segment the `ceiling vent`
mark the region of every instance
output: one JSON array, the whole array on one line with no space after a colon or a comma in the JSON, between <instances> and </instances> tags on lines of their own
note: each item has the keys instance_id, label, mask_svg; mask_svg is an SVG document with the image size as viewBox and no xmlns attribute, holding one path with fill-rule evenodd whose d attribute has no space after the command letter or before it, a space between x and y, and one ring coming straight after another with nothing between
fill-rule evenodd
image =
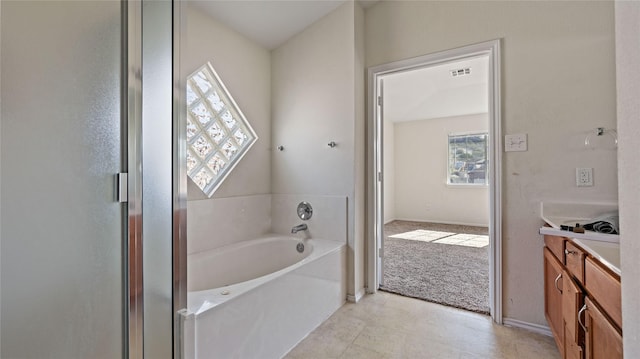
<instances>
[{"instance_id":1,"label":"ceiling vent","mask_svg":"<svg viewBox=\"0 0 640 359\"><path fill-rule=\"evenodd\" d=\"M471 68L460 68L462 69L457 69L451 70L451 73L452 77L456 77L460 76L469 75L471 72Z\"/></svg>"}]
</instances>

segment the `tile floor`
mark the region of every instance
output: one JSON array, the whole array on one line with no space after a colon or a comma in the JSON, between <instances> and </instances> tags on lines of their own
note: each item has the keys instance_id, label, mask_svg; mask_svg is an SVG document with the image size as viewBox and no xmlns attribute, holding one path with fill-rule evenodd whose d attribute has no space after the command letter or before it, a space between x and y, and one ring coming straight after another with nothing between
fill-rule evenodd
<instances>
[{"instance_id":1,"label":"tile floor","mask_svg":"<svg viewBox=\"0 0 640 359\"><path fill-rule=\"evenodd\" d=\"M497 325L487 316L384 292L379 292L373 295L367 295L357 304L347 303L285 356L285 359L376 358L508 358L529 359L546 358L553 359L561 357L552 338L524 330Z\"/></svg>"}]
</instances>

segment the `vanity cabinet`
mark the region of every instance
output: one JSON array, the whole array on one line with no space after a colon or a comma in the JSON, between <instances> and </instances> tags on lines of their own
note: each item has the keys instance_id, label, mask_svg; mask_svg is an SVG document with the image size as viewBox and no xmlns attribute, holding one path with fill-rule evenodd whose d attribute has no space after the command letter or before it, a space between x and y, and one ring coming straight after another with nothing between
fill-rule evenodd
<instances>
[{"instance_id":1,"label":"vanity cabinet","mask_svg":"<svg viewBox=\"0 0 640 359\"><path fill-rule=\"evenodd\" d=\"M596 300L599 304L608 314L616 326L622 327L621 306L621 284L619 279L609 273L592 258L587 258L585 262L585 288Z\"/></svg>"},{"instance_id":2,"label":"vanity cabinet","mask_svg":"<svg viewBox=\"0 0 640 359\"><path fill-rule=\"evenodd\" d=\"M562 316L564 327L564 357L578 359L582 358L582 343L584 343L584 336L579 325L579 313L583 303L584 294L580 287L568 271L563 271Z\"/></svg>"},{"instance_id":3,"label":"vanity cabinet","mask_svg":"<svg viewBox=\"0 0 640 359\"><path fill-rule=\"evenodd\" d=\"M560 286L564 283L561 282L563 272L562 265L549 249L545 247L544 254L544 275L545 297L545 316L552 332L559 350L563 353L564 345L564 327L562 313L562 290Z\"/></svg>"},{"instance_id":4,"label":"vanity cabinet","mask_svg":"<svg viewBox=\"0 0 640 359\"><path fill-rule=\"evenodd\" d=\"M587 297L585 300L585 323L586 337L585 342L586 358L591 359L610 359L623 357L622 344L622 336L618 330L607 317L602 310Z\"/></svg>"},{"instance_id":5,"label":"vanity cabinet","mask_svg":"<svg viewBox=\"0 0 640 359\"><path fill-rule=\"evenodd\" d=\"M545 235L544 261L545 315L558 347L563 358L578 359L604 358L609 359L622 358L621 304L620 277L604 266L598 259L594 258L569 238L550 235Z\"/></svg>"},{"instance_id":6,"label":"vanity cabinet","mask_svg":"<svg viewBox=\"0 0 640 359\"><path fill-rule=\"evenodd\" d=\"M565 248L564 252L565 256L565 262L567 269L573 277L578 283L583 284L584 282L585 252L570 241L566 239L565 244Z\"/></svg>"}]
</instances>

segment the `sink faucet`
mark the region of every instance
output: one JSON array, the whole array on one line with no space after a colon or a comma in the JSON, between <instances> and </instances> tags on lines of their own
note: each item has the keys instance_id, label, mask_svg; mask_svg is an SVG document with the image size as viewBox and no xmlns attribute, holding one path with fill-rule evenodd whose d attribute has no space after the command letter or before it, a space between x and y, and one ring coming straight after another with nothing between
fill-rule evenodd
<instances>
[{"instance_id":1,"label":"sink faucet","mask_svg":"<svg viewBox=\"0 0 640 359\"><path fill-rule=\"evenodd\" d=\"M303 223L304 224L301 224L297 225L292 228L291 233L294 234L300 231L306 231L308 229L307 225Z\"/></svg>"}]
</instances>

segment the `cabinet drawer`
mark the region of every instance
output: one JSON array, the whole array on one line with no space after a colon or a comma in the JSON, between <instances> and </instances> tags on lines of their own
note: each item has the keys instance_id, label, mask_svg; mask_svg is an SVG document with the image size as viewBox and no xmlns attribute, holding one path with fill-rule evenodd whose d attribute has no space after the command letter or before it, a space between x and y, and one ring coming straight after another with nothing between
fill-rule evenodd
<instances>
[{"instance_id":1,"label":"cabinet drawer","mask_svg":"<svg viewBox=\"0 0 640 359\"><path fill-rule=\"evenodd\" d=\"M622 321L621 316L621 286L619 277L615 276L603 268L591 258L587 257L585 261L584 276L584 284L587 291L590 295L596 301L619 328L621 328Z\"/></svg>"},{"instance_id":2,"label":"cabinet drawer","mask_svg":"<svg viewBox=\"0 0 640 359\"><path fill-rule=\"evenodd\" d=\"M558 236L548 235L544 235L544 241L545 245L560 262L564 265L564 251L566 238Z\"/></svg>"},{"instance_id":3,"label":"cabinet drawer","mask_svg":"<svg viewBox=\"0 0 640 359\"><path fill-rule=\"evenodd\" d=\"M582 249L574 245L570 240L565 243L565 264L569 273L575 277L579 283L584 284L584 270L585 252L582 251Z\"/></svg>"}]
</instances>

